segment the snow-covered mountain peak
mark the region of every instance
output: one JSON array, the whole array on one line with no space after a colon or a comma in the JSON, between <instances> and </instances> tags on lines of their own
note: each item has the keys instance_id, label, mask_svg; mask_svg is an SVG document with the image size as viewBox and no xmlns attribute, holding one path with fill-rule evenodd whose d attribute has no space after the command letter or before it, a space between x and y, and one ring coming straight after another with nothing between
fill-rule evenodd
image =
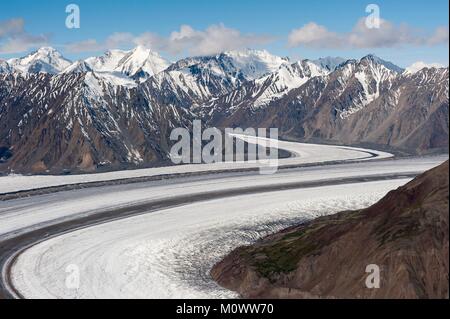
<instances>
[{"instance_id":1,"label":"snow-covered mountain peak","mask_svg":"<svg viewBox=\"0 0 450 319\"><path fill-rule=\"evenodd\" d=\"M61 72L61 73L65 74L70 73L82 73L89 72L93 71L90 65L85 61L76 61Z\"/></svg>"},{"instance_id":2,"label":"snow-covered mountain peak","mask_svg":"<svg viewBox=\"0 0 450 319\"><path fill-rule=\"evenodd\" d=\"M39 49L24 57L20 58L16 58L8 60L8 63L13 69L23 73L46 73L55 74L60 72L69 66L73 62L63 57L61 53L55 49L50 47L43 47Z\"/></svg>"},{"instance_id":3,"label":"snow-covered mountain peak","mask_svg":"<svg viewBox=\"0 0 450 319\"><path fill-rule=\"evenodd\" d=\"M369 54L361 59L359 63L370 63L382 65L386 68L398 74L400 74L405 70L400 67L392 63L393 62L386 61L380 58L373 54Z\"/></svg>"},{"instance_id":4,"label":"snow-covered mountain peak","mask_svg":"<svg viewBox=\"0 0 450 319\"><path fill-rule=\"evenodd\" d=\"M52 59L63 58L62 54L57 50L52 47L42 47L32 52L28 55L20 59L25 62L29 62L36 58L47 59Z\"/></svg>"},{"instance_id":5,"label":"snow-covered mountain peak","mask_svg":"<svg viewBox=\"0 0 450 319\"><path fill-rule=\"evenodd\" d=\"M171 64L157 53L151 50L141 46L139 46L129 51L115 50L110 50L104 53L104 55L97 57L92 57L85 60L88 65L95 71L106 72L120 72L128 76L133 77L138 73L139 73L138 79L144 80L166 69Z\"/></svg>"},{"instance_id":6,"label":"snow-covered mountain peak","mask_svg":"<svg viewBox=\"0 0 450 319\"><path fill-rule=\"evenodd\" d=\"M42 47L35 51L35 52L41 55L52 55L61 56L61 55L57 50L52 47Z\"/></svg>"},{"instance_id":7,"label":"snow-covered mountain peak","mask_svg":"<svg viewBox=\"0 0 450 319\"><path fill-rule=\"evenodd\" d=\"M273 55L265 50L255 50L248 49L244 50L227 51L213 56L205 56L191 57L180 60L170 66L168 71L179 70L185 70L187 71L200 68L207 69L211 72L217 75L230 76L244 80L253 80L274 72L280 68L283 64L289 64L289 59Z\"/></svg>"},{"instance_id":8,"label":"snow-covered mountain peak","mask_svg":"<svg viewBox=\"0 0 450 319\"><path fill-rule=\"evenodd\" d=\"M244 77L249 80L256 79L267 74L272 73L279 69L282 65L289 64L289 59L270 54L267 50L257 50L245 49L247 50L232 51L228 51L218 55L218 60L226 60L234 69L239 70Z\"/></svg>"},{"instance_id":9,"label":"snow-covered mountain peak","mask_svg":"<svg viewBox=\"0 0 450 319\"><path fill-rule=\"evenodd\" d=\"M114 71L119 71L127 75L132 76L136 74L137 72L142 71L146 72L148 76L152 76L159 73L167 68L170 64L170 62L163 58L158 53L146 48L142 46L138 46L127 53L119 62Z\"/></svg>"},{"instance_id":10,"label":"snow-covered mountain peak","mask_svg":"<svg viewBox=\"0 0 450 319\"><path fill-rule=\"evenodd\" d=\"M155 56L160 57L160 54L152 50L151 49L141 45L139 45L129 51L128 52L129 54L134 56L137 59L144 60L148 58L150 56Z\"/></svg>"},{"instance_id":11,"label":"snow-covered mountain peak","mask_svg":"<svg viewBox=\"0 0 450 319\"><path fill-rule=\"evenodd\" d=\"M288 63L290 59L285 57L285 58L274 55L264 49L262 50L248 49L245 49L241 50L235 50L225 51L223 54L236 59L236 60L240 59L244 59L246 60L251 59L265 61L267 62L274 61L278 64Z\"/></svg>"},{"instance_id":12,"label":"snow-covered mountain peak","mask_svg":"<svg viewBox=\"0 0 450 319\"><path fill-rule=\"evenodd\" d=\"M127 55L127 51L119 50L108 50L102 56L86 58L85 62L94 70L103 72L106 71L113 71L117 67L118 63L122 60L125 55Z\"/></svg>"},{"instance_id":13,"label":"snow-covered mountain peak","mask_svg":"<svg viewBox=\"0 0 450 319\"><path fill-rule=\"evenodd\" d=\"M385 81L390 81L397 76L402 73L403 73L403 69L395 65L390 62L383 60L374 55L370 55L363 57L360 61L355 63L355 76L361 83L364 87L372 83L376 83L377 91L380 84Z\"/></svg>"}]
</instances>

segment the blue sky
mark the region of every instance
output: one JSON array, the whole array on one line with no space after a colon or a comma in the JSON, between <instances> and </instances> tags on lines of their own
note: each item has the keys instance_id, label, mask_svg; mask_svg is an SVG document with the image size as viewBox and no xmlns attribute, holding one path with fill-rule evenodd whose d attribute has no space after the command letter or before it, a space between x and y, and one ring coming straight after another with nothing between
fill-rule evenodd
<instances>
[{"instance_id":1,"label":"blue sky","mask_svg":"<svg viewBox=\"0 0 450 319\"><path fill-rule=\"evenodd\" d=\"M448 0L423 1L387 0L362 1L358 0L327 0L321 1L275 0L193 0L189 1L173 0L158 1L130 0L89 1L81 0L65 1L57 0L31 1L17 0L2 2L0 14L0 57L6 58L23 55L45 42L58 49L71 59L77 59L100 53L114 45L124 49L130 48L138 42L152 47L170 59L191 55L213 52L222 49L233 49L245 46L264 48L272 53L293 58L316 58L322 56L341 56L347 58L358 58L371 52L405 67L417 61L434 62L448 65ZM354 31L359 20L368 15L364 9L372 2L379 6L382 20L386 22L386 31L375 41L368 39L365 33ZM81 29L69 29L65 27L65 6L75 2L80 8ZM4 31L11 19L21 19L24 28L17 35ZM20 47L9 46L7 51L1 47L12 37L20 38ZM170 40L174 31L184 34L189 34L189 38L176 42ZM121 34L122 42L106 41L113 34ZM190 26L180 32L181 25ZM430 41L437 35L436 41Z\"/></svg>"}]
</instances>

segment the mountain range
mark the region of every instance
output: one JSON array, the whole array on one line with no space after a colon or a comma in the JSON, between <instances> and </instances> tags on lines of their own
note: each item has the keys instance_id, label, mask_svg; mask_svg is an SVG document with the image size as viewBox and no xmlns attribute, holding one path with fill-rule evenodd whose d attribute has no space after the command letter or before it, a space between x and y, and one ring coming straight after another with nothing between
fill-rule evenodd
<instances>
[{"instance_id":1,"label":"mountain range","mask_svg":"<svg viewBox=\"0 0 450 319\"><path fill-rule=\"evenodd\" d=\"M0 170L4 172L47 172L58 173L159 165L168 163L169 135L173 127L191 127L193 119L202 119L205 125L220 127L278 127L281 138L309 141L353 145L373 144L407 153L422 154L448 150L448 90L449 78L448 69L420 64L406 70L373 55L368 55L358 60L328 57L316 60L291 61L287 58L275 56L265 51L249 50L225 52L217 55L185 58L171 63L157 53L143 47L137 47L130 51L110 50L101 56L73 62L65 58L56 49L44 47L24 57L0 62Z\"/></svg>"}]
</instances>

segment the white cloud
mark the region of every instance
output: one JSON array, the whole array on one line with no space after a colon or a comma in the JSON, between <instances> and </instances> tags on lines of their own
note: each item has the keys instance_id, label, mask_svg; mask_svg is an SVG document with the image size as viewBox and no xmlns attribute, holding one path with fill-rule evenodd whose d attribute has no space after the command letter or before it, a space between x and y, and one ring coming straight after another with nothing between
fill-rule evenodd
<instances>
[{"instance_id":1,"label":"white cloud","mask_svg":"<svg viewBox=\"0 0 450 319\"><path fill-rule=\"evenodd\" d=\"M444 43L444 44L449 42L449 28L447 27L440 27L436 29L433 35L429 40L428 43L431 45L440 44Z\"/></svg>"},{"instance_id":2,"label":"white cloud","mask_svg":"<svg viewBox=\"0 0 450 319\"><path fill-rule=\"evenodd\" d=\"M146 32L135 36L129 33L116 33L110 36L104 41L100 43L93 39L75 43L68 44L67 49L71 52L76 52L97 51L117 48L123 46L136 45L140 45L148 47L158 51L162 51L170 54L177 55L184 53L192 55L208 55L230 50L239 49L257 46L271 42L273 38L265 35L243 34L238 30L226 27L222 24L208 26L205 30L197 30L188 25L182 25L179 30L173 32L167 37L163 37L151 32Z\"/></svg>"},{"instance_id":3,"label":"white cloud","mask_svg":"<svg viewBox=\"0 0 450 319\"><path fill-rule=\"evenodd\" d=\"M298 29L292 30L288 37L288 42L291 47L294 47L302 45L310 47L340 46L340 38L339 34L331 32L325 27L317 24L313 22L311 22Z\"/></svg>"},{"instance_id":4,"label":"white cloud","mask_svg":"<svg viewBox=\"0 0 450 319\"><path fill-rule=\"evenodd\" d=\"M412 28L405 24L399 25L395 25L388 21L380 19L380 28L368 28L365 22L365 18L361 18L350 32L344 33L331 32L325 27L312 22L307 24L300 28L292 30L288 38L288 43L290 47L298 47L300 46L319 49L325 48L342 49L342 48L349 49L381 48L394 47L408 45L436 45L448 43L448 27L440 27L435 30L434 34L430 36Z\"/></svg>"},{"instance_id":5,"label":"white cloud","mask_svg":"<svg viewBox=\"0 0 450 319\"><path fill-rule=\"evenodd\" d=\"M150 32L145 32L135 37L133 37L132 42L131 44L144 46L156 50L161 50L164 48L165 44L165 39L154 33Z\"/></svg>"},{"instance_id":6,"label":"white cloud","mask_svg":"<svg viewBox=\"0 0 450 319\"><path fill-rule=\"evenodd\" d=\"M185 25L181 26L180 30L172 33L168 39L167 48L171 53L182 53L184 50L193 55L206 55L213 54L229 50L241 49L243 48L257 46L268 43L272 40L272 37L263 35L243 34L238 30L226 27L222 24L217 25L212 25L203 31L194 30L191 26Z\"/></svg>"},{"instance_id":7,"label":"white cloud","mask_svg":"<svg viewBox=\"0 0 450 319\"><path fill-rule=\"evenodd\" d=\"M419 71L425 68L441 68L445 67L445 66L439 63L426 63L422 61L419 61L412 64L412 65L406 68L405 72L411 74L417 73Z\"/></svg>"},{"instance_id":8,"label":"white cloud","mask_svg":"<svg viewBox=\"0 0 450 319\"><path fill-rule=\"evenodd\" d=\"M130 33L114 33L108 37L104 42L99 42L94 39L90 39L78 42L72 43L66 45L66 49L70 52L74 53L85 52L93 52L111 49L119 48L123 46L127 46L133 43L135 37Z\"/></svg>"},{"instance_id":9,"label":"white cloud","mask_svg":"<svg viewBox=\"0 0 450 319\"><path fill-rule=\"evenodd\" d=\"M4 21L0 21L0 39L14 35L16 35L22 32L24 28L24 20L19 18L15 18L17 19L12 19Z\"/></svg>"},{"instance_id":10,"label":"white cloud","mask_svg":"<svg viewBox=\"0 0 450 319\"><path fill-rule=\"evenodd\" d=\"M49 39L46 35L32 35L26 32L24 27L25 23L23 19L18 18L0 21L0 54L8 54L22 52L29 50L31 48L42 46L47 44Z\"/></svg>"}]
</instances>

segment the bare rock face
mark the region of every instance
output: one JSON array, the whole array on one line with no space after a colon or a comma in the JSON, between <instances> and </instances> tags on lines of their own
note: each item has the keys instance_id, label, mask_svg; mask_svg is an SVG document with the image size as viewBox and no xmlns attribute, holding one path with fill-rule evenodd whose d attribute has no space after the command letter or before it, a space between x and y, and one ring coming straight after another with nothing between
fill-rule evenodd
<instances>
[{"instance_id":1,"label":"bare rock face","mask_svg":"<svg viewBox=\"0 0 450 319\"><path fill-rule=\"evenodd\" d=\"M211 273L214 279L224 287L238 292L247 298L449 298L449 166L448 161L440 166L418 177L406 185L388 194L376 204L362 211L344 212L331 216L320 218L309 223L288 229L266 238L252 246L238 248L214 267ZM366 267L373 264L378 265L380 270L380 289L368 289L366 285L367 276Z\"/></svg>"},{"instance_id":2,"label":"bare rock face","mask_svg":"<svg viewBox=\"0 0 450 319\"><path fill-rule=\"evenodd\" d=\"M8 155L0 163L1 167L23 172L41 173L46 172L60 173L67 169L74 171L94 171L102 167L108 167L114 169L161 163L166 160L168 131L169 126L183 126L185 121L189 121L189 116L185 114L184 110L154 103L131 81L116 86L110 78L89 71L68 73L53 75L41 73L24 75L11 73L0 74L0 100L3 104L0 108L0 144Z\"/></svg>"}]
</instances>

